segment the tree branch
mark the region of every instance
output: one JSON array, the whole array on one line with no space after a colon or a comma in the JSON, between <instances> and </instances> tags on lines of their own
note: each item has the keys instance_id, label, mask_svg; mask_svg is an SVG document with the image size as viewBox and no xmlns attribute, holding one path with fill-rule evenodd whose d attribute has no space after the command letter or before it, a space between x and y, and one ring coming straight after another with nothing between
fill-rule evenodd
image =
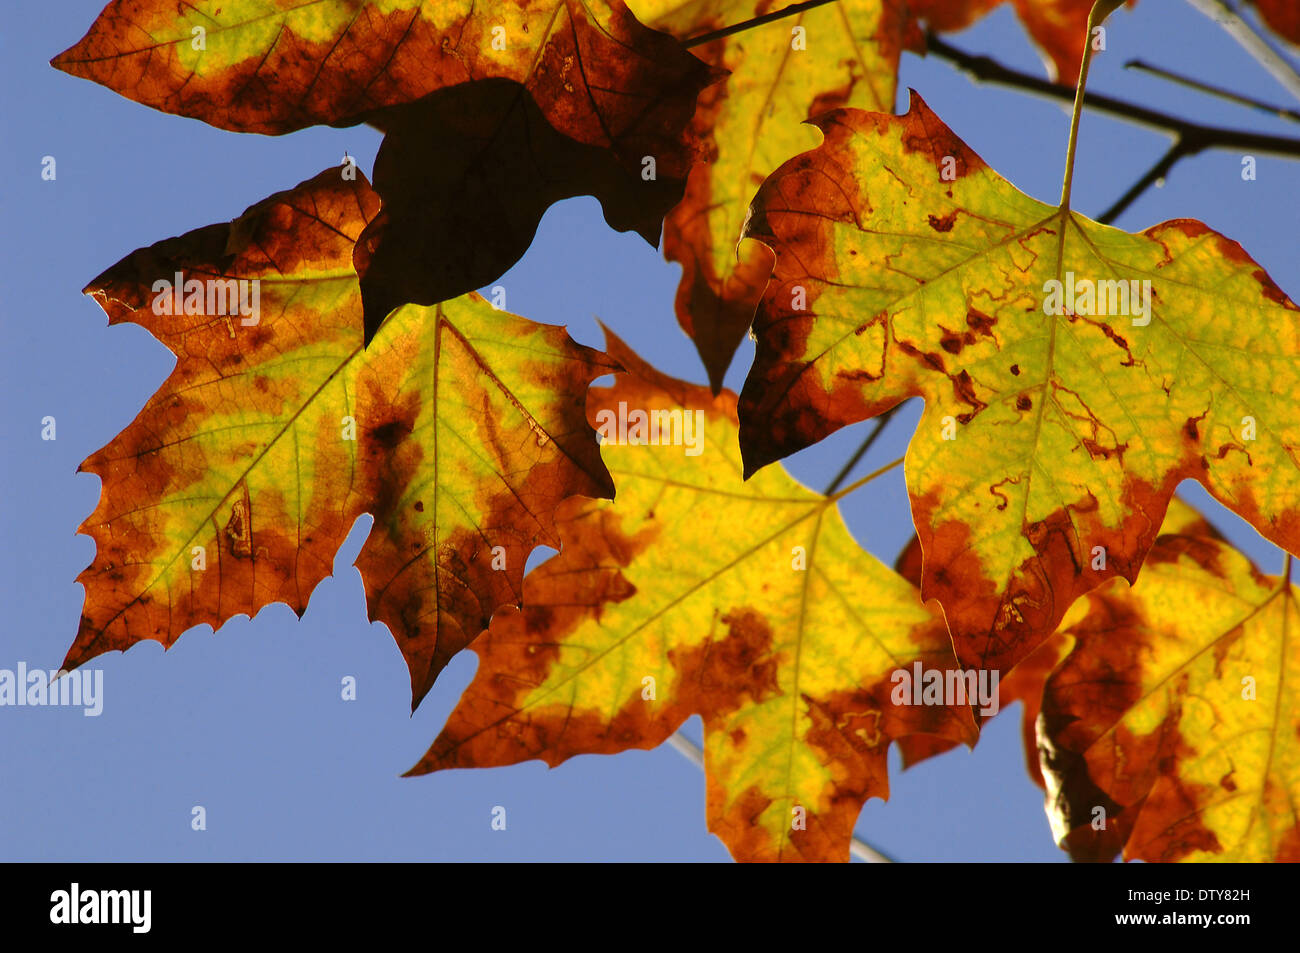
<instances>
[{"instance_id":1,"label":"tree branch","mask_svg":"<svg viewBox=\"0 0 1300 953\"><path fill-rule=\"evenodd\" d=\"M1300 121L1300 112L1251 98L1220 86L1210 84L1176 72L1147 63L1139 59L1133 59L1125 63L1125 69L1136 69L1189 88L1267 113L1286 120Z\"/></svg>"},{"instance_id":2,"label":"tree branch","mask_svg":"<svg viewBox=\"0 0 1300 953\"><path fill-rule=\"evenodd\" d=\"M876 418L877 424L855 453L845 464L822 493L828 497L837 490L852 472L858 463L869 450L890 420L902 404L892 408Z\"/></svg>"},{"instance_id":3,"label":"tree branch","mask_svg":"<svg viewBox=\"0 0 1300 953\"><path fill-rule=\"evenodd\" d=\"M1239 15L1236 10L1222 0L1187 0L1190 5L1217 23L1272 75L1275 79L1295 97L1300 100L1300 76L1293 65L1268 43L1251 24Z\"/></svg>"},{"instance_id":4,"label":"tree branch","mask_svg":"<svg viewBox=\"0 0 1300 953\"><path fill-rule=\"evenodd\" d=\"M854 834L850 846L850 854L865 862L874 863L895 863L895 859L863 841ZM668 742L689 760L702 769L704 765L703 751L679 730L669 737Z\"/></svg>"},{"instance_id":5,"label":"tree branch","mask_svg":"<svg viewBox=\"0 0 1300 953\"><path fill-rule=\"evenodd\" d=\"M1182 158L1199 152L1200 148L1189 147L1185 140L1178 138L1160 160L1154 165L1110 207L1095 220L1103 224L1110 224L1152 185L1157 183L1166 176L1175 164Z\"/></svg>"},{"instance_id":6,"label":"tree branch","mask_svg":"<svg viewBox=\"0 0 1300 953\"><path fill-rule=\"evenodd\" d=\"M1084 98L1084 107L1179 137L1200 148L1230 148L1291 158L1300 158L1300 139L1205 125L1098 93L1088 92ZM934 34L928 34L927 50L981 80L1068 102L1074 99L1075 91L1030 74L1011 69L986 56L970 54L949 44Z\"/></svg>"},{"instance_id":7,"label":"tree branch","mask_svg":"<svg viewBox=\"0 0 1300 953\"><path fill-rule=\"evenodd\" d=\"M682 45L687 48L697 46L777 20L803 12L839 0L806 0L806 1L711 32L683 40Z\"/></svg>"}]
</instances>

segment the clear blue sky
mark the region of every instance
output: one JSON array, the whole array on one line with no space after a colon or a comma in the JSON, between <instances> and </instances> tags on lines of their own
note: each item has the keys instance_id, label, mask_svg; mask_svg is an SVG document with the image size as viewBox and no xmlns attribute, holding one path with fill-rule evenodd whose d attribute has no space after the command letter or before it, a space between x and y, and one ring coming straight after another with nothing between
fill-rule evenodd
<instances>
[{"instance_id":1,"label":"clear blue sky","mask_svg":"<svg viewBox=\"0 0 1300 953\"><path fill-rule=\"evenodd\" d=\"M357 525L301 622L284 605L186 634L167 654L154 642L95 660L105 673L105 708L98 719L55 708L0 708L0 860L725 860L728 853L705 828L703 775L672 748L572 760L554 771L537 762L509 768L399 778L423 753L476 668L472 653L455 660L413 718L404 663L384 626L368 624L355 558L370 520ZM6 612L0 625L0 668L58 666L76 630L84 592L73 579L93 558L93 543L75 530L96 505L100 481L76 466L128 424L173 366L173 357L139 327L116 327L79 290L87 280L137 247L239 214L247 206L337 163L346 149L369 171L379 136L368 129L312 129L284 137L240 136L151 110L48 67L47 59L77 41L100 9L97 0L8 4L0 47L4 99L0 135L0 302L7 344L1 352L0 579ZM550 209L527 256L503 278L512 312L567 327L577 340L599 346L597 315L652 361L681 377L706 380L694 352L672 316L678 270L638 238L609 231L594 199L576 199ZM1017 707L998 715L974 752L956 751L904 774L893 764L891 802L870 801L858 824L859 835L903 860L1063 860L1050 838L1038 791L1023 773ZM1287 94L1209 20L1172 0L1141 0L1135 11L1116 14L1090 87L1208 122L1296 135L1300 128L1121 69L1136 56L1284 104ZM1116 222L1132 231L1169 218L1195 217L1242 243L1293 299L1300 298L1300 165L1260 157L1257 182L1241 181L1239 154L1215 151L1185 162ZM910 85L980 154L1021 189L1048 202L1058 197L1068 118L1062 106L970 82L943 63L908 56L903 60L901 103ZM1098 215L1166 149L1165 137L1117 121L1085 117L1074 193L1077 210ZM890 563L911 533L900 470L845 505L849 526L869 550ZM952 42L1039 73L1042 65L1013 16L1004 8ZM790 460L796 477L823 486L864 434L859 425ZM1189 496L1271 573L1282 564L1277 551L1194 487ZM862 465L864 469L900 455L920 412L913 404ZM738 389L753 352L747 344L727 381ZM494 804L508 808L508 830L494 833L488 824ZM359 700L339 700L342 676L357 677ZM40 440L41 417L57 418L57 441ZM206 807L208 830L190 830L192 806ZM57 180L41 181L44 155L57 158Z\"/></svg>"}]
</instances>

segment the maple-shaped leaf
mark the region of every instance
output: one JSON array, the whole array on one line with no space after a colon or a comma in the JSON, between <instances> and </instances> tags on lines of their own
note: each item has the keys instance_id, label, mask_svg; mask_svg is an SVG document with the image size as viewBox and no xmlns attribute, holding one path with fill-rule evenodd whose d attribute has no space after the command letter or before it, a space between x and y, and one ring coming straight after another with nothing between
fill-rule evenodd
<instances>
[{"instance_id":1,"label":"maple-shaped leaf","mask_svg":"<svg viewBox=\"0 0 1300 953\"><path fill-rule=\"evenodd\" d=\"M1053 80L1066 85L1074 85L1078 78L1090 14L1095 0L906 0L908 11L915 19L924 21L926 26L938 32L963 30L1001 4L1010 2L1023 26L1045 57Z\"/></svg>"},{"instance_id":2,"label":"maple-shaped leaf","mask_svg":"<svg viewBox=\"0 0 1300 953\"><path fill-rule=\"evenodd\" d=\"M357 244L354 259L361 281L367 343L390 310L405 303L432 304L493 283L528 249L543 214L557 200L589 193L601 201L608 224L620 231L634 230L657 248L664 215L681 199L686 179L664 169L645 179L639 156L635 170L630 170L610 151L576 141L553 130L530 95L508 80L484 80L437 92L413 104L390 110L373 119L386 133L375 163L374 186L383 199L383 211L371 221Z\"/></svg>"},{"instance_id":3,"label":"maple-shaped leaf","mask_svg":"<svg viewBox=\"0 0 1300 953\"><path fill-rule=\"evenodd\" d=\"M87 601L67 666L152 638L169 647L186 629L284 601L300 615L358 515L373 513L376 523L358 559L373 617L389 625L411 668L414 702L418 704L447 658L480 632L498 604L518 601L526 558L537 543L558 544L551 512L570 493L613 494L583 407L589 381L614 367L600 353L573 343L564 331L498 311L474 294L431 308L408 307L396 312L369 351L362 348L360 291L352 263L353 244L380 204L362 176L350 182L333 169L252 207L232 223L209 226L134 252L87 286L113 323L140 324L176 354L177 366L132 424L81 466L104 481L99 505L81 528L96 541L96 559L81 575Z\"/></svg>"},{"instance_id":4,"label":"maple-shaped leaf","mask_svg":"<svg viewBox=\"0 0 1300 953\"><path fill-rule=\"evenodd\" d=\"M730 76L701 93L693 124L705 147L704 159L691 170L685 197L664 222L664 256L684 266L676 297L676 310L681 327L692 337L715 390L721 387L723 377L748 328L772 267L772 254L756 242L741 242L741 231L751 197L762 180L786 159L816 145L818 135L803 120L833 107L850 105L886 111L893 110L904 21L901 5L890 0L842 0L716 40L695 49L704 60L730 71ZM772 5L764 0L709 0L685 5L676 0L632 0L631 7L640 20L684 40L765 14Z\"/></svg>"},{"instance_id":5,"label":"maple-shaped leaf","mask_svg":"<svg viewBox=\"0 0 1300 953\"><path fill-rule=\"evenodd\" d=\"M1046 788L1040 762L1037 725L1046 680L1070 651L1073 641L1065 631L1058 630L1015 666L999 684L999 714L1015 702L1021 702L1021 733L1027 771L1034 783L1041 788ZM1199 511L1175 496L1171 500L1160 534L1183 534L1221 540L1221 536ZM898 739L904 768L908 768L957 746L954 742L940 737L917 734ZM918 539L914 536L900 555L897 566L899 573L919 587L921 583L921 551ZM1071 607L1062 623L1062 629L1066 629L1086 611L1086 602L1080 600Z\"/></svg>"},{"instance_id":6,"label":"maple-shaped leaf","mask_svg":"<svg viewBox=\"0 0 1300 953\"><path fill-rule=\"evenodd\" d=\"M365 280L365 343L392 308L405 303L434 304L486 284L505 272L526 249L544 209L558 198L590 193L600 199L614 228L636 230L657 246L663 214L679 200L698 147L689 126L699 90L721 77L670 37L640 25L620 0L511 0L486 6L460 0L409 0L290 5L259 0L204 0L180 5L159 0L113 0L80 43L52 61L56 67L103 84L142 103L238 131L279 134L314 124L352 125L364 119L391 131L377 162L376 188L384 199L385 213L368 229L356 263Z\"/></svg>"},{"instance_id":7,"label":"maple-shaped leaf","mask_svg":"<svg viewBox=\"0 0 1300 953\"><path fill-rule=\"evenodd\" d=\"M434 91L481 79L510 79L527 89L555 129L577 141L608 148L631 159L649 155L684 174L690 157L679 134L691 117L697 92L715 77L708 68L670 37L640 25L620 0L500 0L486 5L467 0L333 0L308 4L277 0L111 0L80 42L54 59L51 65L162 111L192 117L232 131L280 134L316 124L343 125L358 122L375 110L414 101Z\"/></svg>"},{"instance_id":8,"label":"maple-shaped leaf","mask_svg":"<svg viewBox=\"0 0 1300 953\"><path fill-rule=\"evenodd\" d=\"M997 175L915 95L904 117L842 110L821 117L824 145L783 165L758 191L747 231L777 251L775 270L756 317L757 355L739 402L746 473L917 395L927 402L904 468L924 561L922 594L941 601L962 665L1007 670L1053 631L1074 599L1115 575L1134 580L1179 481L1192 477L1276 544L1300 552L1300 425L1289 396L1300 390L1300 312L1239 245L1193 220L1173 220L1133 235L1035 201Z\"/></svg>"},{"instance_id":9,"label":"maple-shaped leaf","mask_svg":"<svg viewBox=\"0 0 1300 953\"><path fill-rule=\"evenodd\" d=\"M1124 859L1154 861L1300 861L1300 674L1300 607L1296 587L1261 574L1245 556L1222 540L1166 534L1151 548L1140 580L1132 587L1116 579L1086 597L1080 619L1065 629L1075 648L1046 682L1039 735L1048 793L1048 810L1058 842L1077 860L1111 860L1122 849Z\"/></svg>"},{"instance_id":10,"label":"maple-shaped leaf","mask_svg":"<svg viewBox=\"0 0 1300 953\"><path fill-rule=\"evenodd\" d=\"M410 773L543 760L553 766L574 755L656 747L694 713L704 719L708 824L739 860L847 860L854 822L867 797L887 797L886 752L893 737L921 730L970 743L975 729L967 708L893 705L891 674L920 660L928 668L949 667L952 650L940 617L920 603L915 588L859 548L842 522L835 499L816 494L775 469L743 483L733 396L655 373L608 332L610 355L634 374L619 374L613 388L593 388L587 412L610 438L641 439L638 421L657 421L658 444L605 442L602 451L618 485L615 503L570 499L560 509L561 552L526 576L523 611L502 610L473 647L480 660L475 677L428 753Z\"/></svg>"}]
</instances>

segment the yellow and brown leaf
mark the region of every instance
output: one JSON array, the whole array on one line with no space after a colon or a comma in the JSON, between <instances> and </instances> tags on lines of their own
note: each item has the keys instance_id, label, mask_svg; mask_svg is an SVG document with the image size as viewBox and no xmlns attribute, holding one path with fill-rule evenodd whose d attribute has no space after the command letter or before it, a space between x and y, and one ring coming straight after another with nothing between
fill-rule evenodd
<instances>
[{"instance_id":1,"label":"yellow and brown leaf","mask_svg":"<svg viewBox=\"0 0 1300 953\"><path fill-rule=\"evenodd\" d=\"M900 4L878 0L841 0L696 47L701 58L730 72L728 78L702 92L693 122L704 147L704 159L691 170L684 198L664 222L664 254L684 267L675 302L679 323L694 341L716 391L748 327L772 266L771 253L757 243L740 239L751 196L763 179L785 160L817 144L817 132L803 121L835 106L850 106L892 111L905 21ZM784 4L767 0L708 0L684 4L678 0L633 0L631 8L641 21L685 40L780 9ZM797 43L793 30L804 31Z\"/></svg>"},{"instance_id":2,"label":"yellow and brown leaf","mask_svg":"<svg viewBox=\"0 0 1300 953\"><path fill-rule=\"evenodd\" d=\"M618 486L615 503L569 499L558 517L563 550L526 576L523 611L503 610L473 647L480 660L476 675L433 746L411 773L510 764L534 758L555 765L574 755L656 747L694 713L704 717L708 825L740 860L846 860L856 816L867 797L887 797L886 752L892 739L918 730L969 743L975 735L969 708L893 705L891 674L920 660L929 668L952 667L951 646L940 617L920 603L915 588L859 548L843 524L834 500L811 492L774 468L742 483L734 395L674 380L649 369L611 334L609 353L629 370L610 388L593 388L588 410L597 425L640 412L700 418L701 452L688 456L685 445L605 445L602 451Z\"/></svg>"},{"instance_id":3,"label":"yellow and brown leaf","mask_svg":"<svg viewBox=\"0 0 1300 953\"><path fill-rule=\"evenodd\" d=\"M1300 624L1296 587L1262 575L1246 557L1223 541L1201 536L1165 535L1157 541L1135 586L1116 579L1086 597L1086 609L1062 633L1073 640L1073 650L1045 684L1039 733L1049 815L1058 841L1077 860L1111 861L1121 849L1125 860L1300 862Z\"/></svg>"},{"instance_id":4,"label":"yellow and brown leaf","mask_svg":"<svg viewBox=\"0 0 1300 953\"><path fill-rule=\"evenodd\" d=\"M659 166L683 178L693 154L682 134L690 120L698 92L716 76L672 38L640 25L620 0L503 0L486 5L467 0L200 0L180 4L163 0L111 0L80 42L51 61L57 68L104 85L138 102L235 131L279 134L316 124L344 125L358 122L377 109L409 103L436 91L483 79L509 79L526 88L556 130L580 142L609 149L639 167L642 155L657 155Z\"/></svg>"},{"instance_id":5,"label":"yellow and brown leaf","mask_svg":"<svg viewBox=\"0 0 1300 953\"><path fill-rule=\"evenodd\" d=\"M1065 631L1087 612L1087 600L1075 603L1067 613L1061 628L1018 663L999 683L999 708L1005 710L1016 701L1021 703L1021 733L1027 771L1032 781L1041 788L1046 788L1041 766L1037 732L1038 716L1041 708L1044 686L1048 678L1070 651L1074 643ZM1189 535L1216 540L1223 538L1199 511L1175 496L1171 501L1160 531L1162 537L1169 534ZM905 769L956 747L954 742L937 737L918 734L899 739L899 747ZM896 567L901 574L916 586L920 587L922 555L918 539L914 536L900 555Z\"/></svg>"},{"instance_id":6,"label":"yellow and brown leaf","mask_svg":"<svg viewBox=\"0 0 1300 953\"><path fill-rule=\"evenodd\" d=\"M777 250L776 268L755 321L758 353L740 400L741 438L747 473L915 395L925 398L926 408L908 452L906 477L924 558L922 595L940 600L963 664L1007 670L1052 632L1074 599L1117 574L1133 580L1158 530L1175 485L1191 477L1281 547L1300 552L1300 425L1289 400L1300 388L1300 312L1240 246L1196 221L1176 219L1133 235L1035 201L998 176L914 95L910 112L900 117L842 109L819 120L827 141L777 170L756 196L748 233Z\"/></svg>"},{"instance_id":7,"label":"yellow and brown leaf","mask_svg":"<svg viewBox=\"0 0 1300 953\"><path fill-rule=\"evenodd\" d=\"M432 308L408 307L396 312L369 350L362 350L360 291L351 260L356 237L378 211L379 199L361 176L350 182L333 170L255 205L232 223L209 226L135 252L86 287L114 323L140 324L176 354L176 368L125 431L82 465L104 482L99 505L81 528L96 541L96 559L78 578L87 587L84 614L67 665L151 638L169 647L191 625L213 624L282 600L300 614L358 515L373 513L376 523L358 559L373 617L389 625L411 668L414 703L418 703L449 656L482 631L497 605L518 601L526 555L539 543L558 544L551 512L569 494L611 495L612 489L584 411L588 382L613 367L601 354L572 342L563 330L497 311L474 294ZM210 294L219 281L257 291L258 308L243 316ZM162 315L155 282L173 282L177 273L193 307Z\"/></svg>"}]
</instances>

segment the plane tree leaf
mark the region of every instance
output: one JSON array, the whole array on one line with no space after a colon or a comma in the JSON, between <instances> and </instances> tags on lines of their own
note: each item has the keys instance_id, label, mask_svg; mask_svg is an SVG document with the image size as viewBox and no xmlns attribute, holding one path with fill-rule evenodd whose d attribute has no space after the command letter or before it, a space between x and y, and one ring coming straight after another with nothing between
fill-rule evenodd
<instances>
[{"instance_id":1,"label":"plane tree leaf","mask_svg":"<svg viewBox=\"0 0 1300 953\"><path fill-rule=\"evenodd\" d=\"M212 225L134 252L87 285L113 323L138 323L176 354L176 367L131 425L81 466L103 480L99 506L81 527L96 543L95 561L78 577L86 589L85 607L67 665L151 638L169 647L187 629L284 601L300 615L357 517L371 512L376 523L358 559L372 617L387 623L410 665L414 700L417 704L448 657L480 632L498 604L517 601L527 554L539 543L558 544L551 512L569 494L613 495L584 407L589 381L614 367L599 352L574 344L562 330L498 311L474 294L430 308L409 307L396 312L370 350L362 349L359 286L352 265L353 243L380 205L363 176L348 182L334 169L257 204L229 224ZM179 279L183 302L158 288ZM245 314L227 301L254 301Z\"/></svg>"},{"instance_id":2,"label":"plane tree leaf","mask_svg":"<svg viewBox=\"0 0 1300 953\"><path fill-rule=\"evenodd\" d=\"M904 117L840 110L821 117L824 145L784 164L758 191L747 231L777 251L775 270L756 317L757 355L740 399L741 439L748 474L853 422L869 418L915 395L927 403L906 459L906 478L924 559L922 594L941 601L962 665L1009 669L1052 632L1073 600L1115 574L1134 580L1178 482L1190 477L1284 549L1300 550L1300 424L1288 396L1300 389L1300 312L1239 245L1193 220L1173 220L1133 235L1035 201L998 176L915 96Z\"/></svg>"},{"instance_id":3,"label":"plane tree leaf","mask_svg":"<svg viewBox=\"0 0 1300 953\"><path fill-rule=\"evenodd\" d=\"M478 5L464 0L399 0L287 4L274 0L202 0L184 5L153 0L113 0L79 44L55 58L53 65L157 108L237 131L280 134L314 124L350 125L365 120L388 130L374 178L385 211L367 230L355 264L363 273L365 343L393 307L406 303L435 304L493 281L520 257L551 201L591 193L603 202L611 226L637 231L657 246L663 216L680 198L698 146L689 126L699 91L720 76L667 35L640 25L620 0L516 0Z\"/></svg>"},{"instance_id":4,"label":"plane tree leaf","mask_svg":"<svg viewBox=\"0 0 1300 953\"><path fill-rule=\"evenodd\" d=\"M1046 680L1070 651L1074 641L1065 631L1087 611L1087 601L1080 601L1071 606L1063 620L1061 628L1018 663L999 684L999 713L1015 702L1021 702L1021 733L1028 774L1037 786L1045 788L1039 753L1037 725ZM1161 535L1178 534L1221 540L1221 536L1198 510L1175 496L1171 501L1160 531ZM917 734L898 739L905 769L956 747L955 743L941 737ZM922 554L915 535L901 553L896 567L901 574L916 586L920 587Z\"/></svg>"},{"instance_id":5,"label":"plane tree leaf","mask_svg":"<svg viewBox=\"0 0 1300 953\"><path fill-rule=\"evenodd\" d=\"M634 230L656 248L665 215L682 197L685 179L656 168L654 177L645 179L640 158L632 171L608 150L579 142L554 130L530 95L508 80L483 80L430 94L414 104L388 110L374 120L386 133L374 166L374 188L383 198L383 211L369 223L356 247L354 259L361 282L367 343L388 313L403 303L433 304L492 283L524 254L546 209L555 201L588 193L600 199L609 226L621 231Z\"/></svg>"},{"instance_id":6,"label":"plane tree leaf","mask_svg":"<svg viewBox=\"0 0 1300 953\"><path fill-rule=\"evenodd\" d=\"M429 751L410 773L543 760L553 766L574 755L656 747L694 713L704 717L708 824L739 860L846 860L854 822L866 798L887 795L886 754L891 739L916 730L969 742L975 729L967 708L893 705L890 674L919 660L928 667L947 667L953 655L941 618L919 602L916 589L862 550L846 530L833 499L811 492L775 468L742 483L734 395L674 380L651 370L607 331L609 353L633 374L619 374L613 388L593 388L587 412L612 438L614 417L636 426L635 413L682 415L703 439L694 455L689 444L606 444L601 448L619 489L614 503L571 499L560 508L561 552L526 576L523 610L502 610L473 647L480 660L475 677Z\"/></svg>"},{"instance_id":7,"label":"plane tree leaf","mask_svg":"<svg viewBox=\"0 0 1300 953\"><path fill-rule=\"evenodd\" d=\"M742 228L754 190L782 161L817 145L816 132L803 121L838 106L893 112L901 50L924 51L920 25L941 32L965 29L1004 0L969 0L959 3L916 0L841 0L693 47L703 59L730 72L729 77L702 92L695 113L694 127L704 146L703 160L692 167L684 198L664 221L664 256L684 266L675 301L679 323L693 340L716 391L749 325L773 265L770 252L757 243L741 239ZM1047 55L1055 79L1073 85L1077 76L1091 0L1017 0L1014 6L1026 29ZM676 0L634 0L629 4L639 20L685 41L769 13L774 4L752 0L703 0L685 5Z\"/></svg>"},{"instance_id":8,"label":"plane tree leaf","mask_svg":"<svg viewBox=\"0 0 1300 953\"><path fill-rule=\"evenodd\" d=\"M893 108L905 18L900 5L889 0L842 0L695 47L704 60L731 72L726 79L702 92L693 122L704 147L703 160L692 167L684 198L664 222L664 254L684 267L675 302L679 323L693 340L717 391L732 358L748 329L772 265L771 253L760 244L739 238L751 197L762 180L784 160L817 144L817 132L803 121L832 107L849 105L888 112ZM773 5L759 0L706 0L685 5L675 0L632 0L631 8L641 21L685 40L767 13Z\"/></svg>"},{"instance_id":9,"label":"plane tree leaf","mask_svg":"<svg viewBox=\"0 0 1300 953\"><path fill-rule=\"evenodd\" d=\"M640 25L620 0L499 0L488 5L465 0L325 0L313 3L289 3L282 0L111 0L80 42L51 61L58 69L99 83L143 104L235 131L280 134L315 124L355 124L377 109L412 102L434 91L481 79L510 79L527 89L556 130L581 142L608 148L637 161L650 154L684 175L691 156L680 134L689 122L698 90L715 78L709 69L670 37Z\"/></svg>"},{"instance_id":10,"label":"plane tree leaf","mask_svg":"<svg viewBox=\"0 0 1300 953\"><path fill-rule=\"evenodd\" d=\"M1300 697L1294 689L1300 678L1300 616L1296 587L1265 576L1241 553L1220 539L1167 534L1156 542L1134 587L1116 579L1085 597L1086 612L1065 630L1075 647L1046 682L1039 735L1054 835L1076 860L1110 861L1121 851L1125 860L1300 862Z\"/></svg>"}]
</instances>

